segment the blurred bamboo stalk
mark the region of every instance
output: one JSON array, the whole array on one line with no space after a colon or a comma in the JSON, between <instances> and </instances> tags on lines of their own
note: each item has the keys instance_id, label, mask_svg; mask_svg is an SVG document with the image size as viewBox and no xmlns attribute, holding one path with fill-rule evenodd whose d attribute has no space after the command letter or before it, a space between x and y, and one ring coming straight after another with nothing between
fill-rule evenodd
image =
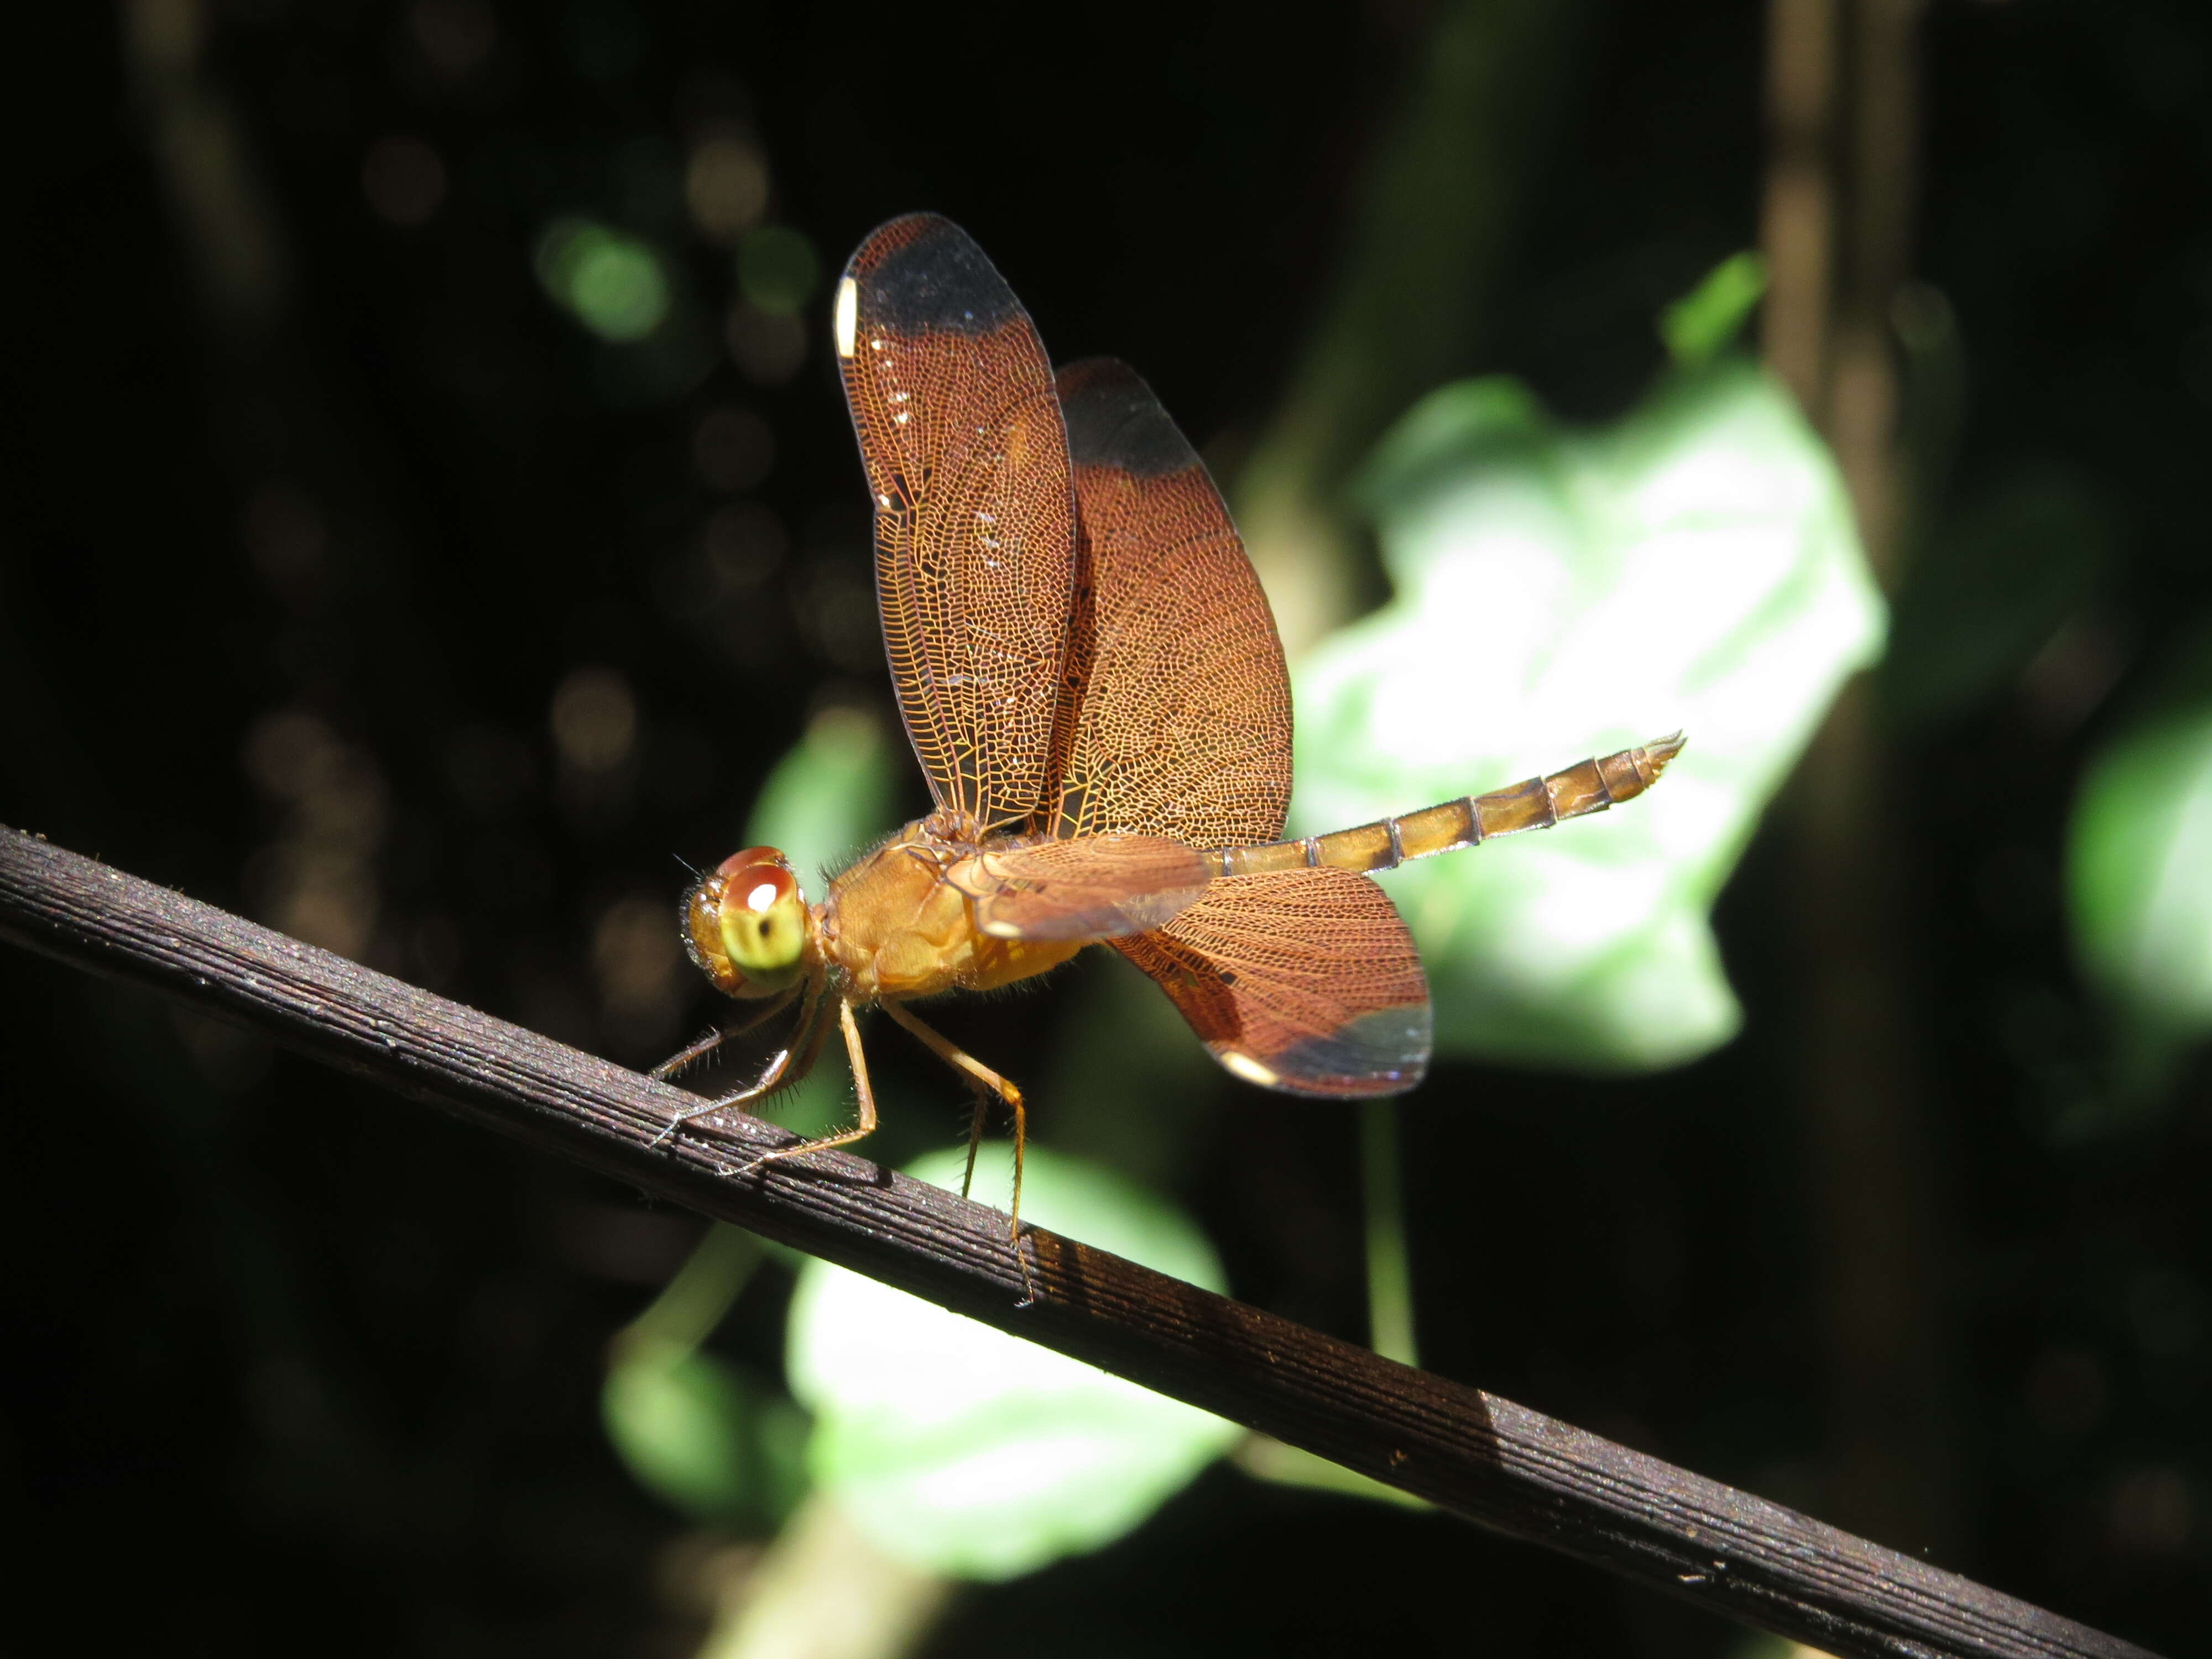
<instances>
[{"instance_id":1,"label":"blurred bamboo stalk","mask_svg":"<svg viewBox=\"0 0 2212 1659\"><path fill-rule=\"evenodd\" d=\"M1419 1364L1409 1248L1406 1224L1397 1100L1387 1097L1362 1104L1361 1154L1370 1349L1379 1355L1412 1367Z\"/></svg>"},{"instance_id":2,"label":"blurred bamboo stalk","mask_svg":"<svg viewBox=\"0 0 2212 1659\"><path fill-rule=\"evenodd\" d=\"M118 17L125 63L176 227L211 317L228 328L255 332L267 326L283 304L287 286L284 247L249 153L250 146L233 105L205 72L204 51L210 21L202 0L121 0Z\"/></svg>"},{"instance_id":3,"label":"blurred bamboo stalk","mask_svg":"<svg viewBox=\"0 0 2212 1659\"><path fill-rule=\"evenodd\" d=\"M1911 1026L1911 945L1897 830L1902 810L1867 680L1862 676L1838 700L1797 774L1794 883L1806 969L1800 1081L1830 1374L1828 1506L1844 1522L1904 1548L1943 1547L1951 1541L1954 1478L1948 1451L1937 1237L1925 1116L1931 1104ZM1762 236L1771 278L1764 324L1765 356L1834 449L1875 574L1893 590L1905 544L1893 307L1908 276L1917 137L1917 0L1771 0L1767 94L1771 148Z\"/></svg>"},{"instance_id":4,"label":"blurred bamboo stalk","mask_svg":"<svg viewBox=\"0 0 2212 1659\"><path fill-rule=\"evenodd\" d=\"M915 1650L929 1636L950 1599L952 1587L946 1580L886 1556L827 1498L817 1492L803 1504L755 1565L730 1577L698 1659L896 1659Z\"/></svg>"},{"instance_id":5,"label":"blurred bamboo stalk","mask_svg":"<svg viewBox=\"0 0 2212 1659\"><path fill-rule=\"evenodd\" d=\"M1587 8L1582 0L1446 0L1408 68L1407 82L1366 167L1340 238L1340 264L1278 405L1257 439L1232 492L1240 530L1269 596L1285 646L1293 658L1352 614L1358 601L1358 545L1343 498L1345 483L1384 429L1420 396L1465 370L1484 320L1483 300L1560 100L1556 95Z\"/></svg>"}]
</instances>

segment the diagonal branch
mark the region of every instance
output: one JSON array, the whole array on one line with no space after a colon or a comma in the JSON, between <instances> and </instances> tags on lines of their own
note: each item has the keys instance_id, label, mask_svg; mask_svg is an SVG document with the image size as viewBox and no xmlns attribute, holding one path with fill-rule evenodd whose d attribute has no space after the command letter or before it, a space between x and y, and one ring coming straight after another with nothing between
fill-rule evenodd
<instances>
[{"instance_id":1,"label":"diagonal branch","mask_svg":"<svg viewBox=\"0 0 2212 1659\"><path fill-rule=\"evenodd\" d=\"M0 935L72 964L133 981L252 1025L295 1048L706 1214L779 1240L1304 1448L1501 1533L1537 1542L1729 1616L1838 1655L1987 1659L2149 1659L2142 1649L1475 1389L1446 1381L1040 1230L1024 1230L1035 1255L1037 1302L1027 1308L999 1212L835 1152L738 1178L732 1171L790 1138L770 1124L734 1114L716 1120L716 1133L650 1148L673 1111L692 1097L17 831L0 827Z\"/></svg>"}]
</instances>

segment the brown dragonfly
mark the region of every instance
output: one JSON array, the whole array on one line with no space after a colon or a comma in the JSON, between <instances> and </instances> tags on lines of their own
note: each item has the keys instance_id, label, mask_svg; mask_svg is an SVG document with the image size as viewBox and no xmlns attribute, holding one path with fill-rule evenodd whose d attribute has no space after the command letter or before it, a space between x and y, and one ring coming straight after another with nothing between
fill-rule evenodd
<instances>
[{"instance_id":1,"label":"brown dragonfly","mask_svg":"<svg viewBox=\"0 0 2212 1659\"><path fill-rule=\"evenodd\" d=\"M1054 372L1030 317L974 240L943 217L914 214L881 226L854 253L836 293L834 343L873 504L879 616L902 720L936 805L844 870L810 908L786 858L771 847L737 852L689 890L682 915L689 953L718 988L757 1007L655 1070L661 1079L796 1004L789 1037L749 1088L684 1109L670 1126L756 1101L811 1068L833 1026L841 1029L855 1079L859 1121L849 1129L767 1153L760 1164L850 1144L878 1122L855 1013L873 1004L964 1076L977 1093L968 1168L993 1097L1012 1112L1016 1238L1025 1114L1020 1090L921 1022L909 1005L951 990L990 990L1046 973L1093 942L1115 948L1160 985L1224 1068L1249 1084L1297 1095L1346 1099L1395 1094L1422 1080L1431 1046L1429 992L1413 939L1370 872L1601 810L1645 792L1682 745L1680 734L1514 786L1328 835L1280 840L1291 787L1291 698L1270 608L1221 497L1198 456L1141 379L1117 361L1091 359Z\"/></svg>"}]
</instances>

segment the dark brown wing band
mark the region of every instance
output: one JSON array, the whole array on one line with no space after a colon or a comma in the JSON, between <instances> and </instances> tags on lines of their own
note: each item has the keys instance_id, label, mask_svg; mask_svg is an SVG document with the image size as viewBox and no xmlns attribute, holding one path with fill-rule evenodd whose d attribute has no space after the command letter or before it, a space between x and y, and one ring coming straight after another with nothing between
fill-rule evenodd
<instances>
[{"instance_id":1,"label":"dark brown wing band","mask_svg":"<svg viewBox=\"0 0 2212 1659\"><path fill-rule=\"evenodd\" d=\"M1057 380L1070 441L1080 530L1075 613L1067 659L1068 687L1048 793L1036 827L1060 837L1121 832L1168 836L1212 848L1270 842L1279 834L1290 793L1291 717L1288 678L1268 605L1219 494L1198 457L1145 382L1122 363L1102 358L1063 368Z\"/></svg>"}]
</instances>

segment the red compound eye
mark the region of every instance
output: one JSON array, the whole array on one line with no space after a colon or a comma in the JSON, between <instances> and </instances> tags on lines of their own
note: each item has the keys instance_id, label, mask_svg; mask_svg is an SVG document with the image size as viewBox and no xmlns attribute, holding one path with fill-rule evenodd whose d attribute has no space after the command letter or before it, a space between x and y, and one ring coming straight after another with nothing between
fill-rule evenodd
<instances>
[{"instance_id":1,"label":"red compound eye","mask_svg":"<svg viewBox=\"0 0 2212 1659\"><path fill-rule=\"evenodd\" d=\"M721 883L721 903L725 908L763 913L798 891L798 884L787 860L773 847L744 849L723 860L715 872Z\"/></svg>"},{"instance_id":2,"label":"red compound eye","mask_svg":"<svg viewBox=\"0 0 2212 1659\"><path fill-rule=\"evenodd\" d=\"M691 888L684 904L684 941L690 956L719 988L732 997L746 998L773 994L795 983L804 975L809 924L805 901L787 861L776 848L748 848L729 856Z\"/></svg>"}]
</instances>

